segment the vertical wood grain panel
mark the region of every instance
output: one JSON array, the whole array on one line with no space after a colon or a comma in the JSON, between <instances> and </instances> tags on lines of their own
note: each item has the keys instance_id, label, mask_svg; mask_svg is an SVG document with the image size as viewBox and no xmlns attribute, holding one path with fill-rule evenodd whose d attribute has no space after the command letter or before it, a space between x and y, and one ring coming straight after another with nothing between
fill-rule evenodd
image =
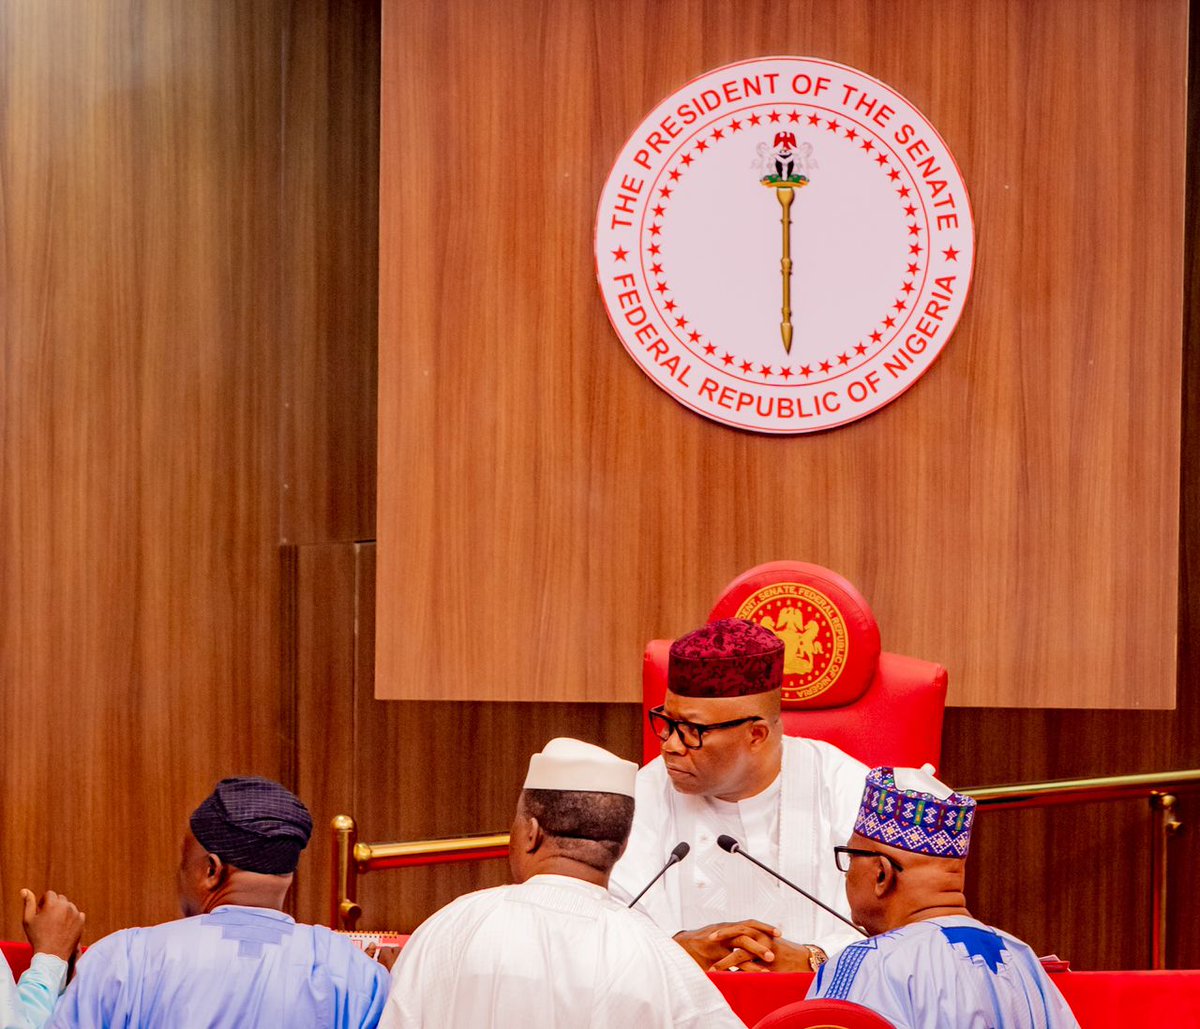
<instances>
[{"instance_id":1,"label":"vertical wood grain panel","mask_svg":"<svg viewBox=\"0 0 1200 1029\"><path fill-rule=\"evenodd\" d=\"M726 581L756 562L790 555L827 564L850 576L873 600L887 647L947 664L953 704L1026 707L1172 707L1175 645L1159 628L1176 620L1186 2L818 3L615 2L588 6L386 0L382 76L379 499L380 582L379 695L386 698L630 701L638 697L638 655L645 640L691 628ZM624 138L658 99L703 70L752 55L781 52L832 58L874 73L917 103L949 141L971 189L980 245L974 293L954 341L916 389L869 419L820 436L773 440L722 428L691 414L652 386L614 340L592 278L592 218L601 183ZM448 650L440 641L467 627L471 645Z\"/></svg>"}]
</instances>

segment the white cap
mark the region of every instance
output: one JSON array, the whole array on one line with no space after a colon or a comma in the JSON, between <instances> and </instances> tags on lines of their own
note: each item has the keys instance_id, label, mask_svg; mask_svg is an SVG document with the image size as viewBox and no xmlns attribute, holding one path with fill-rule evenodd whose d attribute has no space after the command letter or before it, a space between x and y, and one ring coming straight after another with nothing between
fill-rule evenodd
<instances>
[{"instance_id":1,"label":"white cap","mask_svg":"<svg viewBox=\"0 0 1200 1029\"><path fill-rule=\"evenodd\" d=\"M634 762L622 759L600 747L571 738L555 738L547 743L541 752L531 756L524 788L563 791L605 792L633 797L635 793L635 779L638 768Z\"/></svg>"},{"instance_id":2,"label":"white cap","mask_svg":"<svg viewBox=\"0 0 1200 1029\"><path fill-rule=\"evenodd\" d=\"M894 780L897 789L930 795L939 800L946 800L955 792L933 776L934 766L927 763L919 769L907 768L893 768Z\"/></svg>"}]
</instances>

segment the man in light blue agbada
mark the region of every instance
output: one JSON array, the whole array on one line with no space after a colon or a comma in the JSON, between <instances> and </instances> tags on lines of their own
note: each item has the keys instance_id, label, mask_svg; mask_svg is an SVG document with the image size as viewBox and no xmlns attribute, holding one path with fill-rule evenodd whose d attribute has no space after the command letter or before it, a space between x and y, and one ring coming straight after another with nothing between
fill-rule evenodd
<instances>
[{"instance_id":1,"label":"man in light blue agbada","mask_svg":"<svg viewBox=\"0 0 1200 1029\"><path fill-rule=\"evenodd\" d=\"M976 802L935 780L929 765L922 769L878 768L870 771L849 845L834 848L838 866L846 875L846 891L854 920L873 935L853 944L819 970L808 997L847 1000L874 1010L902 1029L1078 1029L1077 1020L1031 949L1017 938L973 919L965 906L964 871Z\"/></svg>"},{"instance_id":2,"label":"man in light blue agbada","mask_svg":"<svg viewBox=\"0 0 1200 1029\"><path fill-rule=\"evenodd\" d=\"M312 819L304 805L281 785L262 778L224 779L192 815L183 842L179 881L183 919L152 927L119 931L92 946L79 961L77 975L59 1004L51 1024L55 1027L84 1026L95 1029L127 1025L150 1029L202 1026L218 1029L336 1027L369 1029L377 1025L388 991L388 972L345 939L323 927L299 924L281 910L300 856L312 832Z\"/></svg>"}]
</instances>

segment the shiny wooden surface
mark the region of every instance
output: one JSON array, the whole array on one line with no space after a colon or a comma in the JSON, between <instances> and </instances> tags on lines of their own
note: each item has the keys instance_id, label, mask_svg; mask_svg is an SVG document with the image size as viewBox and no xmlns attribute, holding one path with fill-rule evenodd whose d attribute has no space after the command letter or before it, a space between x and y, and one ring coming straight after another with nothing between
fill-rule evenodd
<instances>
[{"instance_id":1,"label":"shiny wooden surface","mask_svg":"<svg viewBox=\"0 0 1200 1029\"><path fill-rule=\"evenodd\" d=\"M698 623L725 582L760 561L793 556L835 567L872 598L886 647L947 665L952 704L1002 707L1169 709L1174 704L1177 579L1186 1L816 2L546 4L385 0L382 78L379 493L380 623L377 688L380 698L635 701L639 695L638 656L646 639L680 634ZM947 138L971 190L980 246L973 294L954 341L916 388L868 420L811 438L762 439L695 417L655 388L627 357L608 325L592 274L593 207L612 159L647 109L700 72L751 54L807 53L863 68L906 94Z\"/></svg>"},{"instance_id":2,"label":"shiny wooden surface","mask_svg":"<svg viewBox=\"0 0 1200 1029\"><path fill-rule=\"evenodd\" d=\"M0 328L0 728L6 742L0 757L0 936L20 937L17 892L23 886L64 890L88 912L87 937L175 915L178 848L188 813L223 775L255 773L287 778L296 744L281 665L281 536L372 535L373 358L350 375L345 354L374 354L373 253L378 13L370 6L303 1L271 3L15 0L0 5ZM282 437L304 435L283 459Z\"/></svg>"}]
</instances>

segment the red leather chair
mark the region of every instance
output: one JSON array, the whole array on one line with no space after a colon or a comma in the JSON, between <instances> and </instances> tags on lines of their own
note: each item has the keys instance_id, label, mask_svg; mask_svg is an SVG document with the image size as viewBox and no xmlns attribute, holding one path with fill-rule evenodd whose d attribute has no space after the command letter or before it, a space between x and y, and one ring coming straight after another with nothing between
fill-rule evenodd
<instances>
[{"instance_id":1,"label":"red leather chair","mask_svg":"<svg viewBox=\"0 0 1200 1029\"><path fill-rule=\"evenodd\" d=\"M946 669L934 663L881 651L879 628L867 603L855 587L838 574L820 566L790 560L759 565L735 579L721 594L707 621L730 617L750 618L777 633L786 643L783 720L785 733L828 741L870 766L918 767L927 762L938 766L947 682ZM643 706L645 712L663 703L670 641L654 639L646 647L643 668ZM644 760L652 760L661 750L644 717Z\"/></svg>"},{"instance_id":2,"label":"red leather chair","mask_svg":"<svg viewBox=\"0 0 1200 1029\"><path fill-rule=\"evenodd\" d=\"M786 1005L765 1016L756 1023L753 1029L895 1029L894 1024L873 1011L850 1002L835 1000L805 1000Z\"/></svg>"}]
</instances>

